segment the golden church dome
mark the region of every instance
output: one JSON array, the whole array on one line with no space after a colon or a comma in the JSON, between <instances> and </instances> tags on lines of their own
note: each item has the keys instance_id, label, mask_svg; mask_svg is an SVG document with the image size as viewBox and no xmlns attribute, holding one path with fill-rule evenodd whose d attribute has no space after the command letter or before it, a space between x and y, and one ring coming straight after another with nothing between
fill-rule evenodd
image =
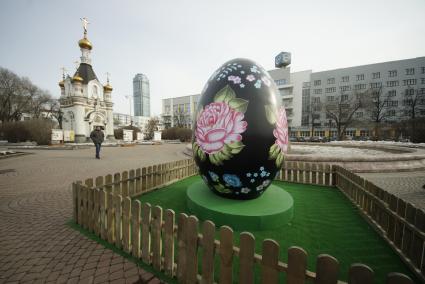
<instances>
[{"instance_id":1,"label":"golden church dome","mask_svg":"<svg viewBox=\"0 0 425 284\"><path fill-rule=\"evenodd\" d=\"M77 82L82 83L83 82L83 78L78 75L80 74L75 74L73 78L72 77L73 82Z\"/></svg>"},{"instance_id":2,"label":"golden church dome","mask_svg":"<svg viewBox=\"0 0 425 284\"><path fill-rule=\"evenodd\" d=\"M92 49L92 45L90 41L85 37L83 39L79 40L79 42L78 43L81 48L89 49L90 50Z\"/></svg>"},{"instance_id":3,"label":"golden church dome","mask_svg":"<svg viewBox=\"0 0 425 284\"><path fill-rule=\"evenodd\" d=\"M63 80L59 82L59 86L62 88L64 88L64 81Z\"/></svg>"},{"instance_id":4,"label":"golden church dome","mask_svg":"<svg viewBox=\"0 0 425 284\"><path fill-rule=\"evenodd\" d=\"M107 92L112 92L113 88L112 87L108 82L105 86L104 84L104 91Z\"/></svg>"}]
</instances>

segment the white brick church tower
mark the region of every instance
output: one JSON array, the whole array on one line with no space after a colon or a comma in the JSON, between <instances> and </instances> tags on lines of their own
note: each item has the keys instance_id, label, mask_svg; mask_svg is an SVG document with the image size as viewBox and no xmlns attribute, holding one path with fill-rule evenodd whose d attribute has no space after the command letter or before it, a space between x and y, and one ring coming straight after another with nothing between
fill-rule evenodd
<instances>
[{"instance_id":1,"label":"white brick church tower","mask_svg":"<svg viewBox=\"0 0 425 284\"><path fill-rule=\"evenodd\" d=\"M72 78L69 75L59 83L61 90L60 103L63 114L63 120L62 125L64 130L73 130L75 134L75 143L88 142L91 131L97 126L101 126L105 134L105 138L109 140L114 140L113 123L113 104L111 100L111 94L113 89L109 83L109 77L106 85L102 85L93 70L91 62L90 54L93 47L87 36L87 20L83 17L84 37L78 43L81 50L80 64Z\"/></svg>"}]
</instances>

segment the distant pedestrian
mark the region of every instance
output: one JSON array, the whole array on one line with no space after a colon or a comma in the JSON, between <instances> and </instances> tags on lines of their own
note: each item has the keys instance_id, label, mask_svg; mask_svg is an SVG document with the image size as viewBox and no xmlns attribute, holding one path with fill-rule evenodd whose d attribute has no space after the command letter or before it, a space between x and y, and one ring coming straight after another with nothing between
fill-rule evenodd
<instances>
[{"instance_id":1,"label":"distant pedestrian","mask_svg":"<svg viewBox=\"0 0 425 284\"><path fill-rule=\"evenodd\" d=\"M100 159L100 153L101 145L104 140L104 134L100 127L101 126L96 126L95 130L92 131L90 135L90 137L92 140L95 146L96 150L96 158L99 159Z\"/></svg>"}]
</instances>

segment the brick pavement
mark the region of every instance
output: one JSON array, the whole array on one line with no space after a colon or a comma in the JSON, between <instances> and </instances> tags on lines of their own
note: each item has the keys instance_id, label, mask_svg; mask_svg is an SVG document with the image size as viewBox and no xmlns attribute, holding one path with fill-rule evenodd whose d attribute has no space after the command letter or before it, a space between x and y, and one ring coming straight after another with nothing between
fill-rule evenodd
<instances>
[{"instance_id":1,"label":"brick pavement","mask_svg":"<svg viewBox=\"0 0 425 284\"><path fill-rule=\"evenodd\" d=\"M184 144L166 144L164 145L150 145L121 148L115 147L103 147L101 160L94 159L94 149L72 150L32 150L34 154L0 160L0 283L161 283L158 279L129 261L80 234L65 224L72 216L70 184L74 181L154 164L187 158L182 154Z\"/></svg>"},{"instance_id":2,"label":"brick pavement","mask_svg":"<svg viewBox=\"0 0 425 284\"><path fill-rule=\"evenodd\" d=\"M414 171L412 172L402 172L380 173L360 173L360 175L391 193L397 196L405 201L412 203L415 207L420 208L425 211L425 171Z\"/></svg>"}]
</instances>

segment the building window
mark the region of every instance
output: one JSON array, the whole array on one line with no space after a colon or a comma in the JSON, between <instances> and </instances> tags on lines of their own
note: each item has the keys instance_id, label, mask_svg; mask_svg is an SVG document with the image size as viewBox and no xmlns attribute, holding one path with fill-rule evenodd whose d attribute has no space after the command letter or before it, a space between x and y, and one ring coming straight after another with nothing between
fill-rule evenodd
<instances>
[{"instance_id":1,"label":"building window","mask_svg":"<svg viewBox=\"0 0 425 284\"><path fill-rule=\"evenodd\" d=\"M390 69L389 74L388 76L391 77L396 77L397 75L397 70L391 70Z\"/></svg>"},{"instance_id":2,"label":"building window","mask_svg":"<svg viewBox=\"0 0 425 284\"><path fill-rule=\"evenodd\" d=\"M321 80L314 80L314 86L320 86L321 84Z\"/></svg>"},{"instance_id":3,"label":"building window","mask_svg":"<svg viewBox=\"0 0 425 284\"><path fill-rule=\"evenodd\" d=\"M412 105L413 101L412 99L404 99L402 103L403 103L403 106L408 106Z\"/></svg>"},{"instance_id":4,"label":"building window","mask_svg":"<svg viewBox=\"0 0 425 284\"><path fill-rule=\"evenodd\" d=\"M425 78L421 78L421 84L425 84Z\"/></svg>"},{"instance_id":5,"label":"building window","mask_svg":"<svg viewBox=\"0 0 425 284\"><path fill-rule=\"evenodd\" d=\"M343 76L342 78L342 82L349 82L349 76Z\"/></svg>"},{"instance_id":6,"label":"building window","mask_svg":"<svg viewBox=\"0 0 425 284\"><path fill-rule=\"evenodd\" d=\"M362 118L363 116L363 112L356 112L355 115L356 118Z\"/></svg>"},{"instance_id":7,"label":"building window","mask_svg":"<svg viewBox=\"0 0 425 284\"><path fill-rule=\"evenodd\" d=\"M287 80L285 79L280 79L273 81L277 84L275 85L283 85L287 84Z\"/></svg>"},{"instance_id":8,"label":"building window","mask_svg":"<svg viewBox=\"0 0 425 284\"><path fill-rule=\"evenodd\" d=\"M408 96L414 95L415 91L413 88L408 88L410 89L405 89L405 95Z\"/></svg>"},{"instance_id":9,"label":"building window","mask_svg":"<svg viewBox=\"0 0 425 284\"><path fill-rule=\"evenodd\" d=\"M396 96L396 90L392 90L388 91L388 97L391 97Z\"/></svg>"},{"instance_id":10,"label":"building window","mask_svg":"<svg viewBox=\"0 0 425 284\"><path fill-rule=\"evenodd\" d=\"M332 102L330 101L334 101L334 96L327 96L327 101Z\"/></svg>"},{"instance_id":11,"label":"building window","mask_svg":"<svg viewBox=\"0 0 425 284\"><path fill-rule=\"evenodd\" d=\"M418 94L421 95L425 95L425 88L422 88L418 90Z\"/></svg>"},{"instance_id":12,"label":"building window","mask_svg":"<svg viewBox=\"0 0 425 284\"><path fill-rule=\"evenodd\" d=\"M403 80L403 85L405 86L416 85L416 81L417 83L416 79L406 79L408 80Z\"/></svg>"},{"instance_id":13,"label":"building window","mask_svg":"<svg viewBox=\"0 0 425 284\"><path fill-rule=\"evenodd\" d=\"M314 89L314 92L312 93L317 94L322 94L322 89Z\"/></svg>"},{"instance_id":14,"label":"building window","mask_svg":"<svg viewBox=\"0 0 425 284\"><path fill-rule=\"evenodd\" d=\"M376 73L372 73L372 79L379 79L380 77L380 72L374 72Z\"/></svg>"},{"instance_id":15,"label":"building window","mask_svg":"<svg viewBox=\"0 0 425 284\"><path fill-rule=\"evenodd\" d=\"M375 88L379 88L383 85L382 84L381 82L377 82L375 83L370 83L370 88L375 89L373 88L377 89Z\"/></svg>"},{"instance_id":16,"label":"building window","mask_svg":"<svg viewBox=\"0 0 425 284\"><path fill-rule=\"evenodd\" d=\"M303 82L302 84L302 88L310 88L310 82Z\"/></svg>"},{"instance_id":17,"label":"building window","mask_svg":"<svg viewBox=\"0 0 425 284\"><path fill-rule=\"evenodd\" d=\"M335 78L328 78L327 80L327 84L335 84Z\"/></svg>"},{"instance_id":18,"label":"building window","mask_svg":"<svg viewBox=\"0 0 425 284\"><path fill-rule=\"evenodd\" d=\"M384 106L389 107L397 107L398 105L398 101L394 100L394 101L389 100L385 100L384 102Z\"/></svg>"},{"instance_id":19,"label":"building window","mask_svg":"<svg viewBox=\"0 0 425 284\"><path fill-rule=\"evenodd\" d=\"M399 86L399 81L387 81L387 87L392 87Z\"/></svg>"},{"instance_id":20,"label":"building window","mask_svg":"<svg viewBox=\"0 0 425 284\"><path fill-rule=\"evenodd\" d=\"M312 99L313 103L320 103L320 97L313 97Z\"/></svg>"},{"instance_id":21,"label":"building window","mask_svg":"<svg viewBox=\"0 0 425 284\"><path fill-rule=\"evenodd\" d=\"M407 75L414 75L415 73L415 69L413 68L407 68L406 70L405 68L406 74Z\"/></svg>"},{"instance_id":22,"label":"building window","mask_svg":"<svg viewBox=\"0 0 425 284\"><path fill-rule=\"evenodd\" d=\"M351 137L355 136L355 130L346 130L345 133L346 136L353 136Z\"/></svg>"},{"instance_id":23,"label":"building window","mask_svg":"<svg viewBox=\"0 0 425 284\"><path fill-rule=\"evenodd\" d=\"M366 89L366 84L358 84L354 85L354 90L359 90Z\"/></svg>"},{"instance_id":24,"label":"building window","mask_svg":"<svg viewBox=\"0 0 425 284\"><path fill-rule=\"evenodd\" d=\"M336 87L329 87L331 88L326 88L325 92L326 90L326 93L331 93L336 92Z\"/></svg>"},{"instance_id":25,"label":"building window","mask_svg":"<svg viewBox=\"0 0 425 284\"><path fill-rule=\"evenodd\" d=\"M421 74L425 74L425 67L421 67Z\"/></svg>"},{"instance_id":26,"label":"building window","mask_svg":"<svg viewBox=\"0 0 425 284\"><path fill-rule=\"evenodd\" d=\"M364 79L364 74L358 74L357 76L356 74L357 81L365 80Z\"/></svg>"},{"instance_id":27,"label":"building window","mask_svg":"<svg viewBox=\"0 0 425 284\"><path fill-rule=\"evenodd\" d=\"M394 117L396 113L394 109L389 110L387 111L387 115L390 117Z\"/></svg>"},{"instance_id":28,"label":"building window","mask_svg":"<svg viewBox=\"0 0 425 284\"><path fill-rule=\"evenodd\" d=\"M349 86L341 86L340 89L342 91L350 91L351 90L351 86L347 85Z\"/></svg>"},{"instance_id":29,"label":"building window","mask_svg":"<svg viewBox=\"0 0 425 284\"><path fill-rule=\"evenodd\" d=\"M345 95L341 95L341 101L347 101L348 100L348 96L346 93Z\"/></svg>"}]
</instances>

